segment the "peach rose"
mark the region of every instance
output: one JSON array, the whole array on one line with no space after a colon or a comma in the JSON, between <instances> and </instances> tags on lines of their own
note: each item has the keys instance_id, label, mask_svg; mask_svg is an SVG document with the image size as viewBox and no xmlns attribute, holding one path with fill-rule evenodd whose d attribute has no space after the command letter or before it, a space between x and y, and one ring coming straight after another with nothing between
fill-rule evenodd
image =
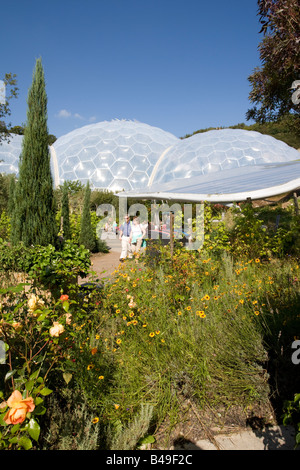
<instances>
[{"instance_id":1,"label":"peach rose","mask_svg":"<svg viewBox=\"0 0 300 470\"><path fill-rule=\"evenodd\" d=\"M56 337L57 337L64 332L64 326L58 322L53 322L53 326L50 328L49 332L51 336Z\"/></svg>"},{"instance_id":2,"label":"peach rose","mask_svg":"<svg viewBox=\"0 0 300 470\"><path fill-rule=\"evenodd\" d=\"M33 312L39 308L42 308L44 305L44 301L34 294L32 294L28 300L29 315L36 316L38 315Z\"/></svg>"},{"instance_id":3,"label":"peach rose","mask_svg":"<svg viewBox=\"0 0 300 470\"><path fill-rule=\"evenodd\" d=\"M32 396L22 400L22 394L17 390L12 393L10 397L6 403L10 408L5 415L4 420L7 424L12 424L14 425L18 423L22 423L25 419L28 412L32 412L34 410L35 406Z\"/></svg>"}]
</instances>

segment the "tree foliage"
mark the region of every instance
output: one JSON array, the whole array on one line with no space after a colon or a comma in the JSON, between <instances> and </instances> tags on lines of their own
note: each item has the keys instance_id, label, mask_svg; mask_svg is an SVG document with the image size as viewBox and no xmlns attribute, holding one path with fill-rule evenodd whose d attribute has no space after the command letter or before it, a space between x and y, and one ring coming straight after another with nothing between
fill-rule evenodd
<instances>
[{"instance_id":1,"label":"tree foliage","mask_svg":"<svg viewBox=\"0 0 300 470\"><path fill-rule=\"evenodd\" d=\"M81 244L92 252L96 250L97 246L97 242L91 221L90 207L91 193L89 182L87 182L84 197L84 203L81 221L81 225L80 236L79 240Z\"/></svg>"},{"instance_id":2,"label":"tree foliage","mask_svg":"<svg viewBox=\"0 0 300 470\"><path fill-rule=\"evenodd\" d=\"M275 138L284 142L294 148L299 149L300 147L300 131L299 120L295 114L289 113L291 114L287 114L275 121L260 123L259 122L251 125L247 125L244 123L239 123L228 128L233 129L242 129L246 130L259 132L263 134L269 135ZM187 138L198 133L206 132L212 130L221 129L217 128L209 127L211 128L201 129L196 131L191 134L187 134L182 138Z\"/></svg>"},{"instance_id":3,"label":"tree foliage","mask_svg":"<svg viewBox=\"0 0 300 470\"><path fill-rule=\"evenodd\" d=\"M16 75L11 73L6 73L4 77L0 83L0 140L9 140L10 130L10 124L5 123L4 119L11 114L10 106L10 102L12 98L16 98L18 94L18 89L17 84Z\"/></svg>"},{"instance_id":4,"label":"tree foliage","mask_svg":"<svg viewBox=\"0 0 300 470\"><path fill-rule=\"evenodd\" d=\"M255 68L253 72L248 78L251 85L251 90L249 96L250 102L256 105L247 111L246 116L247 120L253 119L257 122L262 122L275 120L291 111L299 113L299 104L295 104L292 99L292 83L299 79L300 67L300 10L298 0L258 0L258 13L261 26L260 32L264 35L263 39L259 45L260 58L262 65Z\"/></svg>"},{"instance_id":5,"label":"tree foliage","mask_svg":"<svg viewBox=\"0 0 300 470\"><path fill-rule=\"evenodd\" d=\"M61 215L63 220L62 224L63 232L63 236L65 240L67 240L71 239L70 216L69 218L69 203L68 190L68 186L66 182L65 182L63 186L62 202Z\"/></svg>"},{"instance_id":6,"label":"tree foliage","mask_svg":"<svg viewBox=\"0 0 300 470\"><path fill-rule=\"evenodd\" d=\"M53 189L53 183L50 166L50 157L48 147L47 108L47 99L44 75L41 59L37 59L32 84L28 94L28 104L27 119L19 165L19 178L16 186L14 200L14 211L12 219L12 243L22 241L26 246L56 244L55 203Z\"/></svg>"}]
</instances>

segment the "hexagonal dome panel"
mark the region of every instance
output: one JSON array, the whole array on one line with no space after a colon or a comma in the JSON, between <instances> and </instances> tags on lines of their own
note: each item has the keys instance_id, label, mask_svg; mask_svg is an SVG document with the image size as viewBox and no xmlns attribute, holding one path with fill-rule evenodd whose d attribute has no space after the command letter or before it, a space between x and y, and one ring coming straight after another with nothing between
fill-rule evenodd
<instances>
[{"instance_id":1,"label":"hexagonal dome panel","mask_svg":"<svg viewBox=\"0 0 300 470\"><path fill-rule=\"evenodd\" d=\"M21 153L22 147L22 142L23 136L11 134L10 141L4 141L0 142L0 173L17 174L18 176L19 166L19 158Z\"/></svg>"},{"instance_id":2,"label":"hexagonal dome panel","mask_svg":"<svg viewBox=\"0 0 300 470\"><path fill-rule=\"evenodd\" d=\"M145 187L148 183L150 175L155 165L165 150L176 143L179 139L173 135L158 128L141 123L123 120L108 121L102 122L77 129L59 138L52 146L52 153L56 159L60 181L56 181L56 185L61 184L65 178L67 168L68 157L72 155L78 157L80 162L74 169L77 178L84 181L89 179L92 188L111 189L115 191L137 188L138 184L136 177L132 183L130 177L134 169L141 172L140 187ZM105 177L104 169L110 169L109 177ZM102 170L98 174L97 170Z\"/></svg>"},{"instance_id":3,"label":"hexagonal dome panel","mask_svg":"<svg viewBox=\"0 0 300 470\"><path fill-rule=\"evenodd\" d=\"M292 168L299 168L294 163L300 156L297 150L274 138L257 132L238 129L229 129L215 130L197 134L187 139L178 139L173 135L160 129L143 123L121 120L121 121L102 122L77 129L59 138L50 148L52 172L55 186L62 184L64 180L79 180L85 184L89 179L92 188L107 189L114 191L134 191L139 194L148 187L155 187L162 191L170 185L175 188L185 180L193 182L198 181L202 188L207 187L209 181L216 181L220 187L233 184L234 178L239 185L243 184L246 190L254 185L254 181L245 179L248 174L258 175L262 167L267 168L263 174L267 180L261 179L261 186L270 184L272 179L268 175L277 171L280 176L281 167L286 179L293 174ZM12 135L9 143L5 141L0 143L0 172L18 174L19 157L21 153L23 136ZM214 183L210 189L215 190L217 183Z\"/></svg>"},{"instance_id":4,"label":"hexagonal dome panel","mask_svg":"<svg viewBox=\"0 0 300 470\"><path fill-rule=\"evenodd\" d=\"M151 184L156 185L161 184L163 189L163 185L174 180L195 177L201 174L213 173L238 167L248 166L291 161L299 159L299 152L295 149L280 141L270 136L253 131L249 131L240 129L220 129L196 134L189 138L181 140L170 149L160 161L151 178Z\"/></svg>"}]
</instances>

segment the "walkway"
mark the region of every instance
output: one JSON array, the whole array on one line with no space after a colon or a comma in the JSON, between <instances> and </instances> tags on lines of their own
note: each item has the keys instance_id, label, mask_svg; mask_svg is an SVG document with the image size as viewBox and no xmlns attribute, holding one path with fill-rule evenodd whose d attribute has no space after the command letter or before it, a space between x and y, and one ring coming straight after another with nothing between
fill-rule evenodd
<instances>
[{"instance_id":1,"label":"walkway","mask_svg":"<svg viewBox=\"0 0 300 470\"><path fill-rule=\"evenodd\" d=\"M109 253L98 253L92 254L91 259L92 263L91 270L94 271L99 279L103 279L111 276L112 274L119 265L119 259L121 251L121 241L117 238L115 239L107 239L107 245L111 248ZM81 284L85 283L89 280L91 280L91 276L83 279L79 278L79 283Z\"/></svg>"}]
</instances>

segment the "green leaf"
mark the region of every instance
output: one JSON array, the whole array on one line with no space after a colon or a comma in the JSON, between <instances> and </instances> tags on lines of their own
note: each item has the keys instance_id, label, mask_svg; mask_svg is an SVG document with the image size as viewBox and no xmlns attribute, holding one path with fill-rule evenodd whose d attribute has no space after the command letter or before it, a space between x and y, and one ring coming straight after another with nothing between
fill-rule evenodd
<instances>
[{"instance_id":1,"label":"green leaf","mask_svg":"<svg viewBox=\"0 0 300 470\"><path fill-rule=\"evenodd\" d=\"M67 313L69 310L69 302L68 301L64 301L63 304L63 308Z\"/></svg>"},{"instance_id":2,"label":"green leaf","mask_svg":"<svg viewBox=\"0 0 300 470\"><path fill-rule=\"evenodd\" d=\"M34 413L35 415L40 416L45 414L47 410L45 409L47 408L42 405L40 405L35 408Z\"/></svg>"},{"instance_id":3,"label":"green leaf","mask_svg":"<svg viewBox=\"0 0 300 470\"><path fill-rule=\"evenodd\" d=\"M15 434L19 429L20 428L20 424L19 423L13 426L12 427L10 430L11 434Z\"/></svg>"},{"instance_id":4,"label":"green leaf","mask_svg":"<svg viewBox=\"0 0 300 470\"><path fill-rule=\"evenodd\" d=\"M34 384L34 380L29 380L25 383L25 387L27 391L29 391L33 388Z\"/></svg>"},{"instance_id":5,"label":"green leaf","mask_svg":"<svg viewBox=\"0 0 300 470\"><path fill-rule=\"evenodd\" d=\"M13 371L9 371L5 376L4 380L5 382L11 378L17 371L15 370L11 370Z\"/></svg>"},{"instance_id":6,"label":"green leaf","mask_svg":"<svg viewBox=\"0 0 300 470\"><path fill-rule=\"evenodd\" d=\"M42 390L41 388L40 394L41 392L41 395L46 396L52 393L52 390L51 390L46 387L45 386Z\"/></svg>"},{"instance_id":7,"label":"green leaf","mask_svg":"<svg viewBox=\"0 0 300 470\"><path fill-rule=\"evenodd\" d=\"M19 445L25 449L26 450L28 450L32 448L32 441L27 437L26 436L22 436L19 441Z\"/></svg>"},{"instance_id":8,"label":"green leaf","mask_svg":"<svg viewBox=\"0 0 300 470\"><path fill-rule=\"evenodd\" d=\"M139 444L148 444L153 443L155 442L155 438L151 435L147 435L149 436L146 436L139 441Z\"/></svg>"},{"instance_id":9,"label":"green leaf","mask_svg":"<svg viewBox=\"0 0 300 470\"><path fill-rule=\"evenodd\" d=\"M40 433L40 427L38 423L35 419L31 418L28 424L28 432L31 438L35 440L36 441L38 441Z\"/></svg>"},{"instance_id":10,"label":"green leaf","mask_svg":"<svg viewBox=\"0 0 300 470\"><path fill-rule=\"evenodd\" d=\"M47 317L48 313L49 312L45 311L42 313L37 317L37 321L41 322L42 321Z\"/></svg>"},{"instance_id":11,"label":"green leaf","mask_svg":"<svg viewBox=\"0 0 300 470\"><path fill-rule=\"evenodd\" d=\"M37 406L41 404L41 402L42 404L44 400L40 397L36 397L35 401L35 405Z\"/></svg>"},{"instance_id":12,"label":"green leaf","mask_svg":"<svg viewBox=\"0 0 300 470\"><path fill-rule=\"evenodd\" d=\"M36 379L39 374L39 370L35 371L35 372L31 374L29 379L32 380Z\"/></svg>"},{"instance_id":13,"label":"green leaf","mask_svg":"<svg viewBox=\"0 0 300 470\"><path fill-rule=\"evenodd\" d=\"M300 393L296 394L295 394L294 398L294 402L300 401Z\"/></svg>"},{"instance_id":14,"label":"green leaf","mask_svg":"<svg viewBox=\"0 0 300 470\"><path fill-rule=\"evenodd\" d=\"M67 372L65 372L64 374L63 372L63 377L65 381L67 384L71 381L72 377L72 374Z\"/></svg>"}]
</instances>

